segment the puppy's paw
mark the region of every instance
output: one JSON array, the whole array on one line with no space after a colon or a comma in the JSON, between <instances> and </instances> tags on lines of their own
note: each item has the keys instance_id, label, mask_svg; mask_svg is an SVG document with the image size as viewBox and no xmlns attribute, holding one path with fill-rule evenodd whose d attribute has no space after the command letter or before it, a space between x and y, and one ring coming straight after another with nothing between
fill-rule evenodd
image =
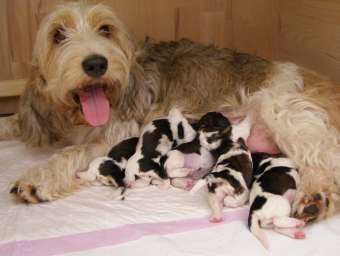
<instances>
[{"instance_id":1,"label":"puppy's paw","mask_svg":"<svg viewBox=\"0 0 340 256\"><path fill-rule=\"evenodd\" d=\"M38 189L34 186L25 182L21 181L17 181L14 185L10 190L10 192L14 197L15 200L20 203L39 203L47 201L46 199L42 199L42 198Z\"/></svg>"},{"instance_id":2,"label":"puppy's paw","mask_svg":"<svg viewBox=\"0 0 340 256\"><path fill-rule=\"evenodd\" d=\"M223 222L223 218L221 217L217 217L211 216L209 220L211 223L219 223Z\"/></svg>"},{"instance_id":3,"label":"puppy's paw","mask_svg":"<svg viewBox=\"0 0 340 256\"><path fill-rule=\"evenodd\" d=\"M334 207L334 202L333 198L330 193L324 192L318 192L310 195L302 194L301 196L297 196L294 203L293 210L293 216L307 223L323 219L332 214Z\"/></svg>"},{"instance_id":4,"label":"puppy's paw","mask_svg":"<svg viewBox=\"0 0 340 256\"><path fill-rule=\"evenodd\" d=\"M296 231L294 234L294 238L297 239L304 239L305 237L305 233L302 231Z\"/></svg>"},{"instance_id":5,"label":"puppy's paw","mask_svg":"<svg viewBox=\"0 0 340 256\"><path fill-rule=\"evenodd\" d=\"M186 182L185 186L185 190L189 191L193 188L194 184L194 181L192 179L188 179Z\"/></svg>"}]
</instances>

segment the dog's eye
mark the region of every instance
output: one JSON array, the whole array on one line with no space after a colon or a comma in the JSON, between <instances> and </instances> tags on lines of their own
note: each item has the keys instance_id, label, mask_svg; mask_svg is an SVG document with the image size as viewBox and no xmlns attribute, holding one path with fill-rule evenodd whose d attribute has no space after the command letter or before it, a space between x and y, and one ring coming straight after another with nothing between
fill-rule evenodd
<instances>
[{"instance_id":1,"label":"dog's eye","mask_svg":"<svg viewBox=\"0 0 340 256\"><path fill-rule=\"evenodd\" d=\"M103 36L108 38L109 37L111 36L111 32L110 27L109 25L103 25L98 29L98 33Z\"/></svg>"},{"instance_id":2,"label":"dog's eye","mask_svg":"<svg viewBox=\"0 0 340 256\"><path fill-rule=\"evenodd\" d=\"M64 29L60 27L61 28L58 28L55 30L53 38L54 38L54 42L57 44L59 44L66 39L65 31Z\"/></svg>"}]
</instances>

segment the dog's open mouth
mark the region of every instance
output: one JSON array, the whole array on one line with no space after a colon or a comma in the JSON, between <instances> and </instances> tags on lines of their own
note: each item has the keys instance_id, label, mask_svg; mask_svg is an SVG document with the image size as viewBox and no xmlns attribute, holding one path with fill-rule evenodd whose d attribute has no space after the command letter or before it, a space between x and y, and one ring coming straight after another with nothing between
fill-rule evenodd
<instances>
[{"instance_id":1,"label":"dog's open mouth","mask_svg":"<svg viewBox=\"0 0 340 256\"><path fill-rule=\"evenodd\" d=\"M105 93L105 86L99 85L91 85L77 91L74 97L76 101L80 103L83 114L87 122L92 126L101 126L107 123L110 115L110 104L108 99Z\"/></svg>"}]
</instances>

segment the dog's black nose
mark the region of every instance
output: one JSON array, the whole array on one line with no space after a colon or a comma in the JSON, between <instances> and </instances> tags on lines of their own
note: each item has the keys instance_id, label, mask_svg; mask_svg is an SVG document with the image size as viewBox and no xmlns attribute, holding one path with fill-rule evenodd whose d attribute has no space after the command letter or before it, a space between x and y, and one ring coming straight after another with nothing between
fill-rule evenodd
<instances>
[{"instance_id":1,"label":"dog's black nose","mask_svg":"<svg viewBox=\"0 0 340 256\"><path fill-rule=\"evenodd\" d=\"M98 55L90 55L82 62L82 66L85 73L90 76L96 78L100 77L101 76L106 72L108 64L108 62L106 58L102 56Z\"/></svg>"}]
</instances>

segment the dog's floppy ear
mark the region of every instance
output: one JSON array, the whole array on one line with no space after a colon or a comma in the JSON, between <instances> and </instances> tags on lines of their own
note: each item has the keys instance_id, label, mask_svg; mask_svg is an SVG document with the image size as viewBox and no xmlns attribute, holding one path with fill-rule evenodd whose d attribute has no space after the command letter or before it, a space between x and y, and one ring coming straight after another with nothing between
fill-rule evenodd
<instances>
[{"instance_id":1,"label":"dog's floppy ear","mask_svg":"<svg viewBox=\"0 0 340 256\"><path fill-rule=\"evenodd\" d=\"M41 93L41 89L46 85L47 87L45 79L41 76L38 67L32 68L30 79L29 79L23 94L20 99L19 110L19 117L20 137L22 141L31 146L44 146L51 145L59 139L60 135L56 126L58 122L57 119L62 123L60 114L56 114L55 109L53 112L51 102Z\"/></svg>"}]
</instances>

